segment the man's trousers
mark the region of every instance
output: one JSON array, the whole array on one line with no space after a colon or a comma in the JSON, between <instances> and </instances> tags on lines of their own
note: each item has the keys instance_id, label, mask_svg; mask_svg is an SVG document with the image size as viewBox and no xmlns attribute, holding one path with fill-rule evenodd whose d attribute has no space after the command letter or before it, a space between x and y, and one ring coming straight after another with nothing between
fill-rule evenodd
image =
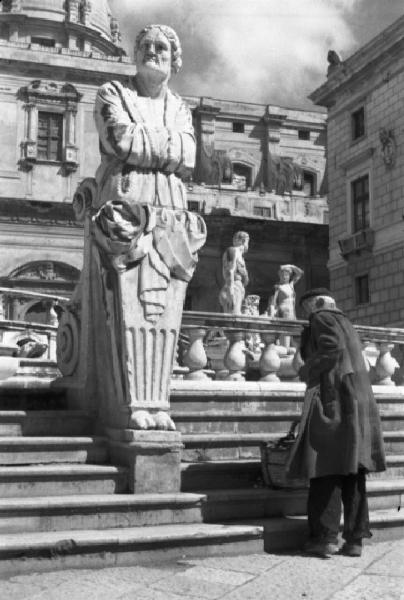
<instances>
[{"instance_id":1,"label":"man's trousers","mask_svg":"<svg viewBox=\"0 0 404 600\"><path fill-rule=\"evenodd\" d=\"M341 475L332 475L311 479L308 500L308 519L310 539L323 542L336 543L341 519L342 505L344 509L344 518L343 537L348 544L361 543L362 539L371 537L366 489L366 476L364 470L360 470L357 474Z\"/></svg>"}]
</instances>

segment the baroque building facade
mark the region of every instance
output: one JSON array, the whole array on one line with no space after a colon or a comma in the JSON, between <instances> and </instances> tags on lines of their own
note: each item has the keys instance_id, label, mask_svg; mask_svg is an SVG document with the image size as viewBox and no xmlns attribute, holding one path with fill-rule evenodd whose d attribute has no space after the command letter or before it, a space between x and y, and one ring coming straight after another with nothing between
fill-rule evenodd
<instances>
[{"instance_id":1,"label":"baroque building facade","mask_svg":"<svg viewBox=\"0 0 404 600\"><path fill-rule=\"evenodd\" d=\"M93 177L99 162L98 138L93 120L93 105L98 87L107 80L124 80L135 73L134 64L122 49L118 22L111 13L107 0L36 0L3 0L0 6L0 245L2 256L0 267L0 286L69 297L78 279L82 264L83 230L74 220L71 204L77 185L87 177ZM205 214L209 236L188 294L187 308L219 310L217 298L221 283L221 255L230 242L234 231L247 228L252 239L249 261L253 280L247 293L261 293L263 306L276 279L278 266L283 262L299 263L306 272L306 285L327 285L328 207L324 192L325 154L324 150L325 116L322 112L287 109L277 106L242 103L193 96L186 98L192 110L198 146L196 169L187 184L189 208ZM48 321L50 306L35 299L19 298L3 293L0 305L3 316L14 319Z\"/></svg>"},{"instance_id":2,"label":"baroque building facade","mask_svg":"<svg viewBox=\"0 0 404 600\"><path fill-rule=\"evenodd\" d=\"M342 309L355 321L380 326L404 326L404 230L403 226L404 202L404 17L402 17L350 57L342 62L336 53L330 52L327 81L311 94L311 98L315 103L328 109L327 144L327 164L330 216L330 250L329 267L331 286Z\"/></svg>"}]
</instances>

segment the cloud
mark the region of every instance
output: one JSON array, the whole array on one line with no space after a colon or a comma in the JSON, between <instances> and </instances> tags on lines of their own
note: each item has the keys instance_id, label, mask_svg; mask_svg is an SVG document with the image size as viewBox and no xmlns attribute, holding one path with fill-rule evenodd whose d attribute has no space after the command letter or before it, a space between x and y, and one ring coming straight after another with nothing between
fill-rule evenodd
<instances>
[{"instance_id":1,"label":"cloud","mask_svg":"<svg viewBox=\"0 0 404 600\"><path fill-rule=\"evenodd\" d=\"M148 23L155 22L171 25L177 32L183 44L184 64L182 71L172 83L181 94L204 96L261 103L269 103L293 106L310 106L306 96L325 80L327 67L327 52L331 47L346 56L355 48L355 40L347 20L364 0L135 0L110 0L111 9L120 21L126 48L132 55L133 41L138 30Z\"/></svg>"}]
</instances>

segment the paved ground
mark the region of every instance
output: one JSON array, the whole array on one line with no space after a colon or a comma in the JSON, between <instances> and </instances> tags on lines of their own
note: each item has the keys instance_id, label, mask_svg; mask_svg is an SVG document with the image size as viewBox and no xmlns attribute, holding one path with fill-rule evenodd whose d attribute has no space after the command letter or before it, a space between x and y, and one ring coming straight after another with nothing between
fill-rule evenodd
<instances>
[{"instance_id":1,"label":"paved ground","mask_svg":"<svg viewBox=\"0 0 404 600\"><path fill-rule=\"evenodd\" d=\"M90 570L71 570L21 575L0 580L0 599L6 600L229 600L404 600L404 540L367 545L361 558L334 556L329 559L320 559L299 554L260 554L223 557L184 559L173 563L150 567L121 567Z\"/></svg>"}]
</instances>

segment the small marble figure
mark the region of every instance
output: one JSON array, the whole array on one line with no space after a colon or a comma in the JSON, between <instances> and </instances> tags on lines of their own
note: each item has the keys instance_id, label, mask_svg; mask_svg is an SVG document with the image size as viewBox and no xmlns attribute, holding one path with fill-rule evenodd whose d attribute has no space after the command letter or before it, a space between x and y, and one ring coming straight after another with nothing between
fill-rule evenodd
<instances>
[{"instance_id":1,"label":"small marble figure","mask_svg":"<svg viewBox=\"0 0 404 600\"><path fill-rule=\"evenodd\" d=\"M244 258L244 254L248 251L249 243L249 234L240 230L233 235L233 245L225 250L222 261L222 269L224 284L219 295L219 301L222 307L224 313L228 313L238 315L242 315L242 307L245 294L245 289L248 284L248 274Z\"/></svg>"},{"instance_id":2,"label":"small marble figure","mask_svg":"<svg viewBox=\"0 0 404 600\"><path fill-rule=\"evenodd\" d=\"M295 265L287 264L280 266L279 273L279 283L276 284L274 294L270 297L267 310L267 314L272 318L277 318L296 319L295 302L295 292L294 285L300 280L304 273L304 271Z\"/></svg>"}]
</instances>

